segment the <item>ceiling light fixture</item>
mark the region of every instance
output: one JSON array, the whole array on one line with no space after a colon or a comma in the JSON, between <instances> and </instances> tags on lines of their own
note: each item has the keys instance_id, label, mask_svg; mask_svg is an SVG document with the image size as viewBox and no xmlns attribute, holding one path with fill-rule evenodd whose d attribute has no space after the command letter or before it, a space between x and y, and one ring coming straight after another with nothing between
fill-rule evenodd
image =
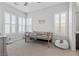
<instances>
[{"instance_id":1,"label":"ceiling light fixture","mask_svg":"<svg viewBox=\"0 0 79 59\"><path fill-rule=\"evenodd\" d=\"M27 6L28 4L37 3L42 3L40 2L24 2L23 6ZM19 2L15 2L12 4L19 5L21 5L17 3Z\"/></svg>"}]
</instances>

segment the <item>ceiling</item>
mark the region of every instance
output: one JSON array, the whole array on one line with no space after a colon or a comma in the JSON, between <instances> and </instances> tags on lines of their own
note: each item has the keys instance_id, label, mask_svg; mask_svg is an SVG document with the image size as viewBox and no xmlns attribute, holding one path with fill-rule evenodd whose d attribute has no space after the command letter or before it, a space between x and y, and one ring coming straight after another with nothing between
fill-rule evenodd
<instances>
[{"instance_id":1,"label":"ceiling","mask_svg":"<svg viewBox=\"0 0 79 59\"><path fill-rule=\"evenodd\" d=\"M76 12L79 12L79 2L76 2Z\"/></svg>"},{"instance_id":2,"label":"ceiling","mask_svg":"<svg viewBox=\"0 0 79 59\"><path fill-rule=\"evenodd\" d=\"M7 4L12 6L24 12L31 12L41 9L51 6L54 6L62 3L64 2L39 2L41 3L33 2L29 2L25 7L24 4L26 2L15 2L18 4L14 4L14 2L6 2Z\"/></svg>"}]
</instances>

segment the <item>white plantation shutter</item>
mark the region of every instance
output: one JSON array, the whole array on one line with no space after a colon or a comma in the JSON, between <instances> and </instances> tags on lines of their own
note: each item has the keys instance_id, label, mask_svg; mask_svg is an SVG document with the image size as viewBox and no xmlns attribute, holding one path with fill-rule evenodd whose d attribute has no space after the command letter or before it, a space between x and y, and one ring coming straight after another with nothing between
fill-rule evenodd
<instances>
[{"instance_id":1,"label":"white plantation shutter","mask_svg":"<svg viewBox=\"0 0 79 59\"><path fill-rule=\"evenodd\" d=\"M67 35L67 16L66 18L67 14L66 12L61 12L63 13L58 13L54 15L54 22L55 20L54 25L54 34L57 40L58 39L64 39Z\"/></svg>"},{"instance_id":2,"label":"white plantation shutter","mask_svg":"<svg viewBox=\"0 0 79 59\"><path fill-rule=\"evenodd\" d=\"M27 32L32 32L32 18L27 18L27 24L26 22L27 26Z\"/></svg>"},{"instance_id":3,"label":"white plantation shutter","mask_svg":"<svg viewBox=\"0 0 79 59\"><path fill-rule=\"evenodd\" d=\"M4 20L5 26L4 25L5 28L4 32L6 33L10 33L10 14L6 12L5 11L4 19L5 17L5 22Z\"/></svg>"},{"instance_id":4,"label":"white plantation shutter","mask_svg":"<svg viewBox=\"0 0 79 59\"><path fill-rule=\"evenodd\" d=\"M16 17L13 15L12 14L11 21L11 32L14 33L15 33L16 21Z\"/></svg>"}]
</instances>

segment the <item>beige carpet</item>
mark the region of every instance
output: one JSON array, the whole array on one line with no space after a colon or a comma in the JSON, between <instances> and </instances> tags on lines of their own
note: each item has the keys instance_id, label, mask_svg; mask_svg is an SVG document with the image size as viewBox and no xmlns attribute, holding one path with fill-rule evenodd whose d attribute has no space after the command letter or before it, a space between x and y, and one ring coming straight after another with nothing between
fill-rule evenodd
<instances>
[{"instance_id":1,"label":"beige carpet","mask_svg":"<svg viewBox=\"0 0 79 59\"><path fill-rule=\"evenodd\" d=\"M7 48L8 56L77 56L78 54L79 53L74 51L68 50L66 50L57 48L54 46L53 45L49 48L48 49L47 42L37 41L30 41L29 43L25 43L24 40L20 40L18 41L17 41L9 45L7 45Z\"/></svg>"}]
</instances>

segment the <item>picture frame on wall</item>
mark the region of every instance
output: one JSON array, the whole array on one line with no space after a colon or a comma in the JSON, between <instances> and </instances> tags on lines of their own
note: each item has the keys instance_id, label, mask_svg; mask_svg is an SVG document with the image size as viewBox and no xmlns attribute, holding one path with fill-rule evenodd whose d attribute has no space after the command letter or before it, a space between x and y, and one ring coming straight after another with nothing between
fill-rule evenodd
<instances>
[{"instance_id":1,"label":"picture frame on wall","mask_svg":"<svg viewBox=\"0 0 79 59\"><path fill-rule=\"evenodd\" d=\"M39 24L44 24L45 22L45 20L39 20Z\"/></svg>"}]
</instances>

